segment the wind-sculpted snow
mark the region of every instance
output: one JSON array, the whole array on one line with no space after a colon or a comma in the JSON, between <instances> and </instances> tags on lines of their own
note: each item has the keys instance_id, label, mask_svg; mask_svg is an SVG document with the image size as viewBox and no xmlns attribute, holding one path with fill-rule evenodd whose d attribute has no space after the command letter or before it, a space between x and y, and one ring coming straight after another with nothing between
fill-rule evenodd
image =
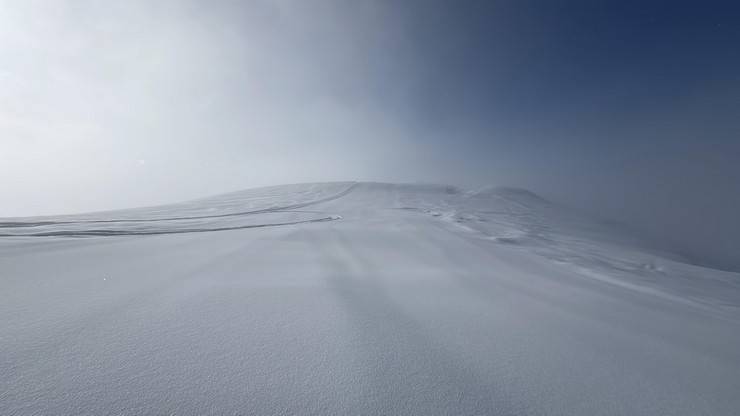
<instances>
[{"instance_id":1,"label":"wind-sculpted snow","mask_svg":"<svg viewBox=\"0 0 740 416\"><path fill-rule=\"evenodd\" d=\"M422 196L407 195L403 200L403 209L418 211L450 223L474 237L516 247L533 254L539 255L578 274L607 281L614 284L684 301L737 310L740 306L740 281L738 274L689 265L679 256L640 239L628 231L608 222L592 219L547 201L529 191L513 188L488 188L446 195L441 201Z\"/></svg>"},{"instance_id":2,"label":"wind-sculpted snow","mask_svg":"<svg viewBox=\"0 0 740 416\"><path fill-rule=\"evenodd\" d=\"M314 184L310 185L282 187L276 196L273 188L262 188L256 193L247 191L161 208L138 209L96 214L50 218L41 220L11 221L0 222L0 237L22 236L57 237L144 235L218 231L287 225L335 220L339 217L300 209L311 205L329 201L344 196L352 190L354 184Z\"/></svg>"},{"instance_id":3,"label":"wind-sculpted snow","mask_svg":"<svg viewBox=\"0 0 740 416\"><path fill-rule=\"evenodd\" d=\"M335 183L263 188L169 206L71 216L0 220L0 415L153 414L326 414L697 415L737 415L740 405L740 275L688 264L665 247L657 247L614 225L585 217L518 188L490 188L468 191L449 186Z\"/></svg>"}]
</instances>

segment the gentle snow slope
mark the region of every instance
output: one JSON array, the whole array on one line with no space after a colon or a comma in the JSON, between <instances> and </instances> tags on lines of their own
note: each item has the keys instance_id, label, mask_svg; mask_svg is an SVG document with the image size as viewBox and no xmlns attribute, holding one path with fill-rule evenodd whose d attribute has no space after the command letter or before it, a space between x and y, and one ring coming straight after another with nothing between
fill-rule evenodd
<instances>
[{"instance_id":1,"label":"gentle snow slope","mask_svg":"<svg viewBox=\"0 0 740 416\"><path fill-rule=\"evenodd\" d=\"M609 226L578 216L523 190L500 188L464 192L452 187L358 183L331 183L262 188L177 205L74 216L0 220L0 414L316 414L727 415L740 414L740 275L689 265Z\"/></svg>"}]
</instances>

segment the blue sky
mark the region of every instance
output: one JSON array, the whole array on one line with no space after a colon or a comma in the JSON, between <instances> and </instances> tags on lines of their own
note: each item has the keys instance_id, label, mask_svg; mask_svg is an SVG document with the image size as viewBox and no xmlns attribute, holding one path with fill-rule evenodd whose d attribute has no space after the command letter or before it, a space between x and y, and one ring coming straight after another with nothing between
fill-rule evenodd
<instances>
[{"instance_id":1,"label":"blue sky","mask_svg":"<svg viewBox=\"0 0 740 416\"><path fill-rule=\"evenodd\" d=\"M734 2L630 1L487 1L447 2L411 1L402 10L413 55L416 99L411 106L420 126L429 130L428 144L442 154L457 154L461 181L503 181L533 189L552 198L636 225L658 238L670 240L694 257L736 266L740 263L740 219L740 62L740 7Z\"/></svg>"}]
</instances>

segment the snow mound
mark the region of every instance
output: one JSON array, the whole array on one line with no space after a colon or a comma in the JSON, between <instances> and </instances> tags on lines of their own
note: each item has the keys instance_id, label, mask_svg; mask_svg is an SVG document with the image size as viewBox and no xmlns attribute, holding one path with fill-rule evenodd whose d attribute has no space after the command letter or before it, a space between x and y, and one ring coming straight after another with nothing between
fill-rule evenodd
<instances>
[{"instance_id":1,"label":"snow mound","mask_svg":"<svg viewBox=\"0 0 740 416\"><path fill-rule=\"evenodd\" d=\"M486 187L471 191L467 193L468 197L473 199L496 198L502 198L509 201L527 205L547 205L549 202L540 196L528 190L520 188L495 186L496 187Z\"/></svg>"}]
</instances>

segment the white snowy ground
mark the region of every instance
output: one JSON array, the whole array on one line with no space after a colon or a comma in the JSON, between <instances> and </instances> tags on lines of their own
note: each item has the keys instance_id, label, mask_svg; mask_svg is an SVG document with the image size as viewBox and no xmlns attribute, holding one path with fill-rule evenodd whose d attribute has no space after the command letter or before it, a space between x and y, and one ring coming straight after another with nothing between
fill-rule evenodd
<instances>
[{"instance_id":1,"label":"white snowy ground","mask_svg":"<svg viewBox=\"0 0 740 416\"><path fill-rule=\"evenodd\" d=\"M360 183L331 183L262 188L177 205L76 216L0 220L0 415L282 414L549 415L740 415L740 274L693 266L651 247L608 225L586 219L521 190L502 188L465 192L451 187Z\"/></svg>"}]
</instances>

